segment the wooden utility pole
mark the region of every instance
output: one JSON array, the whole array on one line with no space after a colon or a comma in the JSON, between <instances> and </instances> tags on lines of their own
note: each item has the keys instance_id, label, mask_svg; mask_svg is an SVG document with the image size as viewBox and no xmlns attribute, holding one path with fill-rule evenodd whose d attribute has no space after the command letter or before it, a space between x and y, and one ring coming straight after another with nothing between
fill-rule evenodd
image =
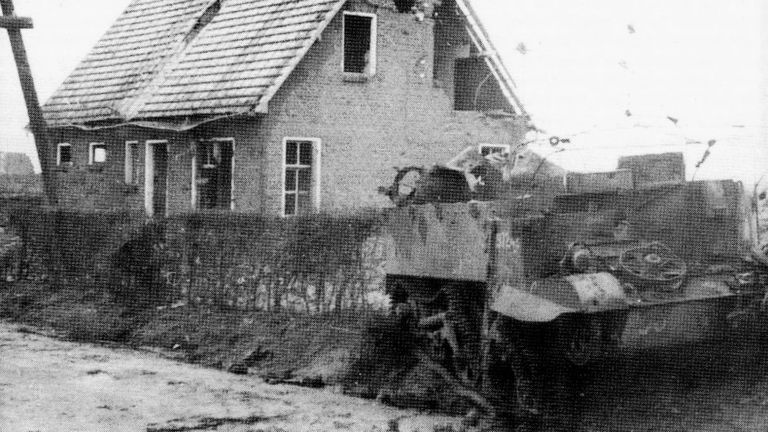
<instances>
[{"instance_id":1,"label":"wooden utility pole","mask_svg":"<svg viewBox=\"0 0 768 432\"><path fill-rule=\"evenodd\" d=\"M30 121L30 127L34 137L38 156L40 162L45 192L49 205L55 206L59 202L51 165L52 160L50 156L51 148L46 125L36 92L33 79L21 33L21 29L28 29L33 27L32 19L28 18L15 16L12 0L0 0L0 6L2 10L2 16L0 16L0 28L5 28L8 33Z\"/></svg>"}]
</instances>

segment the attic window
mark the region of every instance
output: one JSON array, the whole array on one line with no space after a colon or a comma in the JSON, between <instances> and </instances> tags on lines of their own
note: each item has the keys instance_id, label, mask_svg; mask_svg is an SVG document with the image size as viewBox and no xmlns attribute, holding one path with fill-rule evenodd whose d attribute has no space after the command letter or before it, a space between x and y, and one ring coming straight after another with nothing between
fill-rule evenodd
<instances>
[{"instance_id":1,"label":"attic window","mask_svg":"<svg viewBox=\"0 0 768 432\"><path fill-rule=\"evenodd\" d=\"M361 13L345 12L343 23L343 72L347 73L371 75L375 74L376 56L376 15L368 13Z\"/></svg>"}]
</instances>

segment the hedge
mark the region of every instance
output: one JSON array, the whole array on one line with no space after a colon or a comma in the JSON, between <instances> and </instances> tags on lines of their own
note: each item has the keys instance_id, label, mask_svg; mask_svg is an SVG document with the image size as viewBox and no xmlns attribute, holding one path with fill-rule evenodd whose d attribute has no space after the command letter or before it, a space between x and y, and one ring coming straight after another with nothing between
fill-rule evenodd
<instances>
[{"instance_id":1,"label":"hedge","mask_svg":"<svg viewBox=\"0 0 768 432\"><path fill-rule=\"evenodd\" d=\"M288 218L278 218L249 213L199 212L176 215L152 223L162 229L149 229L144 215L138 212L118 211L75 211L29 206L12 211L9 225L22 239L25 263L30 275L52 278L56 284L72 279L91 281L121 294L148 296L146 289L132 289L129 284L145 279L134 274L157 270L159 281L151 284L151 290L162 290L162 295L152 292L150 297L170 303L253 310L299 309L306 312L366 308L368 293L381 290L384 251L380 230L383 213L379 210L367 210L344 214L324 213Z\"/></svg>"}]
</instances>

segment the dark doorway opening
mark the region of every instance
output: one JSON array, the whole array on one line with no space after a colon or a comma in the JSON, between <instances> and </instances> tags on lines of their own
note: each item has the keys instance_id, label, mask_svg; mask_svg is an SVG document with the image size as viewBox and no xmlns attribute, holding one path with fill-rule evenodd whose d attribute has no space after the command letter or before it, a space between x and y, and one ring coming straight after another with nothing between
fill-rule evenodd
<instances>
[{"instance_id":1,"label":"dark doorway opening","mask_svg":"<svg viewBox=\"0 0 768 432\"><path fill-rule=\"evenodd\" d=\"M153 184L152 213L155 216L165 216L167 213L167 194L168 172L168 149L166 143L152 144L153 178Z\"/></svg>"},{"instance_id":2,"label":"dark doorway opening","mask_svg":"<svg viewBox=\"0 0 768 432\"><path fill-rule=\"evenodd\" d=\"M198 176L197 183L200 209L231 209L232 203L232 179L233 157L233 145L232 141L210 140L200 141L198 154L197 167Z\"/></svg>"}]
</instances>

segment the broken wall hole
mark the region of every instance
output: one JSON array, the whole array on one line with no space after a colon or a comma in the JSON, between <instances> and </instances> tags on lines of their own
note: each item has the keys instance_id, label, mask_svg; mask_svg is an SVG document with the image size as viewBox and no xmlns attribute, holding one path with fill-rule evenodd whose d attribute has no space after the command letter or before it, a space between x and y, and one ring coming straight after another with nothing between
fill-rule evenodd
<instances>
[{"instance_id":1,"label":"broken wall hole","mask_svg":"<svg viewBox=\"0 0 768 432\"><path fill-rule=\"evenodd\" d=\"M511 108L503 95L498 83L486 64L486 60L482 57L456 58L454 65L454 109L458 111L489 111L500 110L512 112Z\"/></svg>"},{"instance_id":2,"label":"broken wall hole","mask_svg":"<svg viewBox=\"0 0 768 432\"><path fill-rule=\"evenodd\" d=\"M416 0L394 0L395 5L398 12L402 13L406 13L411 11L412 9L416 4Z\"/></svg>"}]
</instances>

